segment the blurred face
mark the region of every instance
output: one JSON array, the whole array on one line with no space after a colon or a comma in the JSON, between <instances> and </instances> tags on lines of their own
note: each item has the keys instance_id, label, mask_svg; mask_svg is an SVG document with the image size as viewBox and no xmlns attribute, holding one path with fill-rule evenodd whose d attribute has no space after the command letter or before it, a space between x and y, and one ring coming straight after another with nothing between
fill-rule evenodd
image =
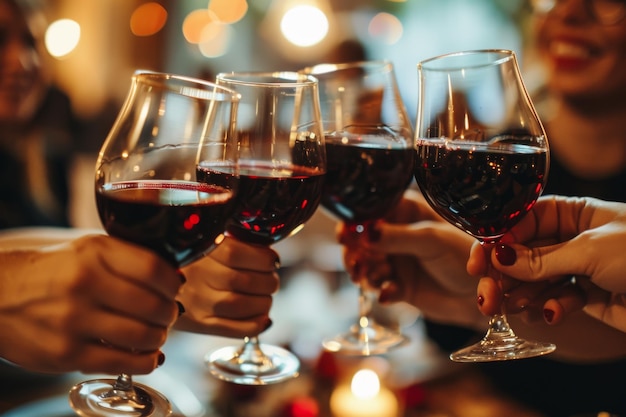
<instances>
[{"instance_id":1,"label":"blurred face","mask_svg":"<svg viewBox=\"0 0 626 417\"><path fill-rule=\"evenodd\" d=\"M0 0L0 122L14 122L29 116L33 110L38 90L38 83L40 75L40 62L35 40L32 35L24 18L15 6L4 0Z\"/></svg>"},{"instance_id":2,"label":"blurred face","mask_svg":"<svg viewBox=\"0 0 626 417\"><path fill-rule=\"evenodd\" d=\"M537 12L536 29L536 37L538 50L545 62L548 72L548 86L555 93L575 98L608 98L626 94L626 19L619 19L611 24L601 23L586 0L559 0L551 10L544 13ZM620 1L626 8L626 0L611 0L614 6L621 8Z\"/></svg>"}]
</instances>

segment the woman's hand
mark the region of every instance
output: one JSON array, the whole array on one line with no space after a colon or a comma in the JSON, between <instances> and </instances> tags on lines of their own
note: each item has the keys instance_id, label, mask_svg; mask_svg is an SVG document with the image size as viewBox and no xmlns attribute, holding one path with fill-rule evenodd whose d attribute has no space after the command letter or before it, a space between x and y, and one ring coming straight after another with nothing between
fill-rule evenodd
<instances>
[{"instance_id":1,"label":"woman's hand","mask_svg":"<svg viewBox=\"0 0 626 417\"><path fill-rule=\"evenodd\" d=\"M541 198L526 217L503 238L504 245L499 245L489 254L494 267L506 275L519 280L517 286L506 294L506 311L510 314L523 313L524 319L529 322L543 318L547 323L554 324L562 322L567 315L582 309L590 316L626 333L626 286L624 245L626 241L626 204L610 202L589 198L568 198L551 196ZM494 279L486 277L481 279L477 294L485 300L480 309L487 315L499 309L499 302L504 298ZM476 244L472 250L467 266L469 273L478 276L486 273L486 256Z\"/></svg>"}]
</instances>

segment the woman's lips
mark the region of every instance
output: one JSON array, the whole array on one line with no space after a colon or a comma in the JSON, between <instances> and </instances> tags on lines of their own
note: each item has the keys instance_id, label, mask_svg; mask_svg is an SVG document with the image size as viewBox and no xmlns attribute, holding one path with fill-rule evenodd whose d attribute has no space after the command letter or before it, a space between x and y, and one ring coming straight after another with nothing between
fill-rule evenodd
<instances>
[{"instance_id":1,"label":"woman's lips","mask_svg":"<svg viewBox=\"0 0 626 417\"><path fill-rule=\"evenodd\" d=\"M587 44L568 40L554 40L549 45L549 52L552 60L557 69L562 70L576 70L586 66L597 56L597 49Z\"/></svg>"}]
</instances>

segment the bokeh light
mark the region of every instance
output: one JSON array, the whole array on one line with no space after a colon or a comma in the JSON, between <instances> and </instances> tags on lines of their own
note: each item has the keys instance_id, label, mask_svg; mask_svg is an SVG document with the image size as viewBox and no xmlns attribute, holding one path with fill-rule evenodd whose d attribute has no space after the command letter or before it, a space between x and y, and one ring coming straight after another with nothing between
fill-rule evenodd
<instances>
[{"instance_id":1,"label":"bokeh light","mask_svg":"<svg viewBox=\"0 0 626 417\"><path fill-rule=\"evenodd\" d=\"M209 10L214 13L219 20L224 23L234 23L242 19L245 15L248 9L248 4L246 0L210 0L209 6Z\"/></svg>"},{"instance_id":2,"label":"bokeh light","mask_svg":"<svg viewBox=\"0 0 626 417\"><path fill-rule=\"evenodd\" d=\"M368 32L370 36L386 44L391 45L395 44L401 39L403 32L403 25L397 17L391 14L384 12L380 12L373 17L368 27Z\"/></svg>"},{"instance_id":3,"label":"bokeh light","mask_svg":"<svg viewBox=\"0 0 626 417\"><path fill-rule=\"evenodd\" d=\"M51 23L46 30L44 42L47 50L53 57L60 58L64 57L74 50L80 41L81 31L80 25L76 21L69 19L61 19Z\"/></svg>"},{"instance_id":4,"label":"bokeh light","mask_svg":"<svg viewBox=\"0 0 626 417\"><path fill-rule=\"evenodd\" d=\"M201 54L206 57L211 58L222 56L227 52L232 38L233 38L233 29L231 25L215 21L217 22L212 22L205 26L201 34L201 40L198 46Z\"/></svg>"},{"instance_id":5,"label":"bokeh light","mask_svg":"<svg viewBox=\"0 0 626 417\"><path fill-rule=\"evenodd\" d=\"M202 35L206 26L214 22L219 20L212 11L205 8L203 9L197 9L190 12L184 19L182 28L183 34L188 43L197 44L202 43Z\"/></svg>"},{"instance_id":6,"label":"bokeh light","mask_svg":"<svg viewBox=\"0 0 626 417\"><path fill-rule=\"evenodd\" d=\"M319 8L306 5L302 5L291 8L286 12L281 20L280 27L283 34L288 41L295 45L305 47L314 45L322 41L327 35L329 28L329 22L327 17Z\"/></svg>"},{"instance_id":7,"label":"bokeh light","mask_svg":"<svg viewBox=\"0 0 626 417\"><path fill-rule=\"evenodd\" d=\"M165 8L161 5L155 2L149 2L141 5L135 9L130 18L130 27L133 34L137 36L150 36L160 31L166 23L168 14Z\"/></svg>"}]
</instances>

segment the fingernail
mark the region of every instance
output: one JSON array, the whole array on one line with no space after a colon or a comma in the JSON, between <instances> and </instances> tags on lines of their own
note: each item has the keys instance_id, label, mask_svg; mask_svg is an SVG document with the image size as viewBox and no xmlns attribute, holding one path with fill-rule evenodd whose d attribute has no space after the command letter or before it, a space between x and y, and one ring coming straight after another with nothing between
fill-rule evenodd
<instances>
[{"instance_id":1,"label":"fingernail","mask_svg":"<svg viewBox=\"0 0 626 417\"><path fill-rule=\"evenodd\" d=\"M273 321L272 320L268 318L268 319L262 331L264 332L265 331L270 328L273 324Z\"/></svg>"},{"instance_id":2,"label":"fingernail","mask_svg":"<svg viewBox=\"0 0 626 417\"><path fill-rule=\"evenodd\" d=\"M478 305L481 306L483 305L484 301L485 301L483 296L482 295L478 295L477 300Z\"/></svg>"},{"instance_id":3,"label":"fingernail","mask_svg":"<svg viewBox=\"0 0 626 417\"><path fill-rule=\"evenodd\" d=\"M183 314L184 314L186 310L184 306L180 301L176 300L176 303L178 307L178 317L179 317Z\"/></svg>"},{"instance_id":4,"label":"fingernail","mask_svg":"<svg viewBox=\"0 0 626 417\"><path fill-rule=\"evenodd\" d=\"M280 269L281 265L280 258L277 257L274 262L274 266L276 270Z\"/></svg>"},{"instance_id":5,"label":"fingernail","mask_svg":"<svg viewBox=\"0 0 626 417\"><path fill-rule=\"evenodd\" d=\"M373 243L380 241L381 237L381 232L377 226L377 225L372 224L368 229L368 231L367 236L369 241Z\"/></svg>"},{"instance_id":6,"label":"fingernail","mask_svg":"<svg viewBox=\"0 0 626 417\"><path fill-rule=\"evenodd\" d=\"M511 247L503 244L496 245L495 252L496 258L501 264L505 266L509 266L513 265L516 261L516 254L515 250Z\"/></svg>"},{"instance_id":7,"label":"fingernail","mask_svg":"<svg viewBox=\"0 0 626 417\"><path fill-rule=\"evenodd\" d=\"M553 310L549 309L544 309L543 311L544 319L545 319L547 323L552 323L555 313Z\"/></svg>"},{"instance_id":8,"label":"fingernail","mask_svg":"<svg viewBox=\"0 0 626 417\"><path fill-rule=\"evenodd\" d=\"M187 280L184 274L179 270L178 273L179 278L182 283L184 284Z\"/></svg>"},{"instance_id":9,"label":"fingernail","mask_svg":"<svg viewBox=\"0 0 626 417\"><path fill-rule=\"evenodd\" d=\"M157 367L162 366L164 364L165 360L165 354L163 352L159 352L159 353L157 361Z\"/></svg>"}]
</instances>

